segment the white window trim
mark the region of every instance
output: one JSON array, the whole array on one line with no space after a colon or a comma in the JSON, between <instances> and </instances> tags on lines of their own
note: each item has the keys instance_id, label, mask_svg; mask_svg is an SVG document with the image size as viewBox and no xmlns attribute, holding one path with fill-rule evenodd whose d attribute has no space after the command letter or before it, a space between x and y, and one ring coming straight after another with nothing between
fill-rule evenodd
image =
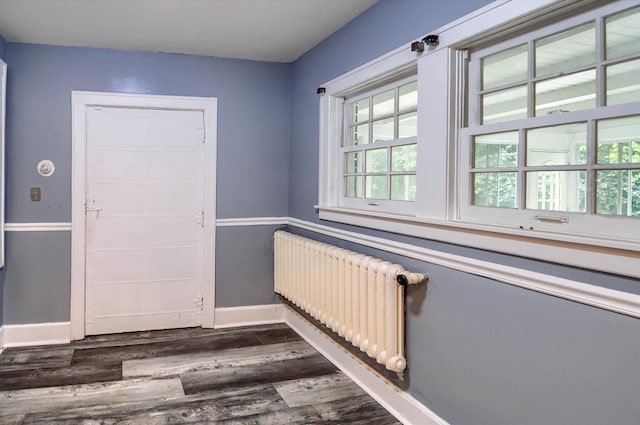
<instances>
[{"instance_id":1,"label":"white window trim","mask_svg":"<svg viewBox=\"0 0 640 425\"><path fill-rule=\"evenodd\" d=\"M585 228L593 234L585 239L594 239L595 245L601 245L603 239L623 241L629 238L630 244L637 243L640 238L640 228L635 217L554 210L543 210L530 207L519 209L486 207L460 203L457 218L463 221L477 222L489 224L500 223L553 233L569 235L585 234ZM470 96L474 96L469 102L469 126L460 130L460 141L459 170L461 178L469 178L471 167L470 158L472 146L471 138L475 135L498 133L508 131L520 131L524 133L529 129L538 129L551 126L586 123L585 130L593 139L596 128L593 122L630 116L637 116L640 112L640 102L619 104L614 106L600 106L595 109L587 109L558 114L517 119L489 124L479 124L480 117L475 115L480 110L479 99L475 96L480 91L479 78L470 78L469 89ZM572 16L561 21L493 45L475 50L476 57L471 60L469 66L479 67L479 58L525 43L529 40L547 36L587 22L592 22L599 16L611 14L633 5L629 4L611 3ZM460 199L470 199L472 195L471 184L460 185ZM577 166L588 174L593 169L604 169L607 165L598 164L590 165L586 162ZM527 193L520 188L520 206L523 206ZM526 172L531 168L525 164L518 164L517 168ZM590 68L596 69L603 64L597 59ZM604 80L599 79L600 90L604 91ZM629 169L637 169L637 165L630 164ZM620 164L613 164L610 168L614 168ZM526 149L526 143L519 148ZM637 231L633 233L634 225Z\"/></svg>"},{"instance_id":2,"label":"white window trim","mask_svg":"<svg viewBox=\"0 0 640 425\"><path fill-rule=\"evenodd\" d=\"M415 201L393 200L389 197L384 199L366 197L366 175L372 174L366 172L366 151L388 148L388 161L391 157L391 151L393 147L413 144L417 144L417 136L407 137L356 145L351 145L346 141L350 139L351 117L349 105L356 101L364 99L391 89L396 89L401 86L416 81L417 74L415 69L411 69L407 73L392 79L392 81L379 87L365 91L344 100L343 109L343 130L342 143L338 148L337 181L336 185L338 193L338 205L345 208L366 209L404 215L415 215ZM363 169L361 175L364 181L363 196L359 198L344 196L344 178L345 172L344 153L353 151L362 152L364 161ZM407 112L414 112L413 108L406 111L394 111L394 118ZM389 166L386 172L387 176L395 174ZM389 196L391 189L391 181L389 180L388 192ZM368 119L367 123L375 122L375 119Z\"/></svg>"},{"instance_id":3,"label":"white window trim","mask_svg":"<svg viewBox=\"0 0 640 425\"><path fill-rule=\"evenodd\" d=\"M409 43L323 85L326 91L320 98L319 198L317 207L320 219L354 225L492 251L516 255L583 268L640 278L640 269L636 265L640 257L640 244L634 241L612 240L575 235L562 235L557 233L456 221L457 197L450 188L456 187L458 176L456 166L459 156L456 143L447 143L457 138L460 126L455 122L457 102L451 102L461 81L457 81L459 72L438 72L429 74L430 70L454 66L457 53L454 48L479 38L488 39L499 31L526 21L530 22L573 5L585 6L592 0L533 0L527 1L499 0L446 26L431 32L439 35L440 45L421 54L411 52ZM422 184L416 204L417 216L406 216L343 208L338 205L338 150L335 141L340 140L342 129L342 97L379 79L411 67L418 63L418 122L418 183ZM432 182L435 177L439 184L425 185L427 177L421 173L428 173ZM437 104L432 99L446 99L447 104ZM420 99L431 99L420 104Z\"/></svg>"}]
</instances>

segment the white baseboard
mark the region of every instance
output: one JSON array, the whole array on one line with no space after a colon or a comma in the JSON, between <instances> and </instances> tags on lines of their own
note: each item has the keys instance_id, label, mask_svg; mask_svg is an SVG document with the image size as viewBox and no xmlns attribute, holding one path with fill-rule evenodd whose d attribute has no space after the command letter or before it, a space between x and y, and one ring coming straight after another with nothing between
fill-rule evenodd
<instances>
[{"instance_id":1,"label":"white baseboard","mask_svg":"<svg viewBox=\"0 0 640 425\"><path fill-rule=\"evenodd\" d=\"M297 314L286 308L285 315L285 322L301 336L379 403L405 425L448 425L448 423L407 393L399 390L374 373L357 358L334 342L326 335Z\"/></svg>"},{"instance_id":2,"label":"white baseboard","mask_svg":"<svg viewBox=\"0 0 640 425\"><path fill-rule=\"evenodd\" d=\"M70 342L70 322L58 322L56 323L45 323L14 325L4 325L3 328L2 346L5 348L9 347L32 346L40 345L63 344Z\"/></svg>"},{"instance_id":3,"label":"white baseboard","mask_svg":"<svg viewBox=\"0 0 640 425\"><path fill-rule=\"evenodd\" d=\"M0 355L4 349L4 326L0 326Z\"/></svg>"},{"instance_id":4,"label":"white baseboard","mask_svg":"<svg viewBox=\"0 0 640 425\"><path fill-rule=\"evenodd\" d=\"M263 305L232 307L223 307L215 309L215 313L214 328L216 329L243 326L284 322L284 315L286 308L281 304L273 304L271 305Z\"/></svg>"}]
</instances>

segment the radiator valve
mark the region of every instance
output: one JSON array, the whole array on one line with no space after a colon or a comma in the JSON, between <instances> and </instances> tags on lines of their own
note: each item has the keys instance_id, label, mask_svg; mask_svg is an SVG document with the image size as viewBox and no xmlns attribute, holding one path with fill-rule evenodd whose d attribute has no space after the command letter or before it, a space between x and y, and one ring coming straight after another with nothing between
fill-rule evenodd
<instances>
[{"instance_id":1,"label":"radiator valve","mask_svg":"<svg viewBox=\"0 0 640 425\"><path fill-rule=\"evenodd\" d=\"M407 272L405 273L399 273L396 278L399 284L403 286L419 284L424 282L429 278L425 274L419 273L411 273Z\"/></svg>"}]
</instances>

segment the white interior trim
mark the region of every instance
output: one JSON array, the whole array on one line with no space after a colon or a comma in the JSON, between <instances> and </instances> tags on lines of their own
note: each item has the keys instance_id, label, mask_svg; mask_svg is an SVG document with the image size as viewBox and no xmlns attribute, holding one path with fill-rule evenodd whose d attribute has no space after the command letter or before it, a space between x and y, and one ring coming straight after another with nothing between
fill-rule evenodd
<instances>
[{"instance_id":1,"label":"white interior trim","mask_svg":"<svg viewBox=\"0 0 640 425\"><path fill-rule=\"evenodd\" d=\"M217 133L217 98L165 96L136 94L127 94L73 91L72 96L72 228L71 287L71 340L82 339L85 335L85 208L86 170L86 108L90 106L172 109L203 111L206 130L205 137L205 163L211 165L205 169L204 183L205 199L204 214L206 218L204 226L205 231L203 248L204 260L202 327L214 327L215 285L215 238L216 218L215 191L216 185L215 176Z\"/></svg>"},{"instance_id":2,"label":"white interior trim","mask_svg":"<svg viewBox=\"0 0 640 425\"><path fill-rule=\"evenodd\" d=\"M225 226L242 225L285 224L377 249L487 278L606 310L640 318L640 296L597 286L573 280L447 253L339 229L294 218L277 218L277 223L269 221L270 218L234 219L225 219ZM572 265L595 271L599 270L599 265L606 264L617 267L618 272L623 271L632 277L640 277L640 268L636 267L637 257L621 255L601 249L597 250L587 249L581 251L569 248L564 244L555 245L551 243L541 245L526 238L511 238L495 233L491 236L479 234L483 229L473 229L463 225L459 228L442 226L435 223L416 224L414 236L481 248L491 251L511 253L516 252L530 255L534 252L543 251L534 258L562 264ZM366 224L367 214L363 213L351 224L358 225ZM391 227L377 229L393 232L395 228ZM321 213L321 218L327 217Z\"/></svg>"},{"instance_id":3,"label":"white interior trim","mask_svg":"<svg viewBox=\"0 0 640 425\"><path fill-rule=\"evenodd\" d=\"M605 288L585 283L536 272L442 252L381 238L375 237L291 218L289 225L377 249L464 272L485 277L512 285L524 288L622 314L640 318L640 295L632 294ZM629 262L637 263L637 259L624 258Z\"/></svg>"},{"instance_id":4,"label":"white interior trim","mask_svg":"<svg viewBox=\"0 0 640 425\"><path fill-rule=\"evenodd\" d=\"M68 223L62 222L52 222L50 223L5 223L5 231L22 232L32 232L55 231L72 231L72 225L69 221Z\"/></svg>"},{"instance_id":5,"label":"white interior trim","mask_svg":"<svg viewBox=\"0 0 640 425\"><path fill-rule=\"evenodd\" d=\"M252 226L275 225L287 225L289 222L289 217L250 217L246 218L238 218L216 219L216 227L229 227ZM34 222L32 223L5 223L5 231L24 232L57 231L72 231L72 222L52 222L48 223L42 222Z\"/></svg>"},{"instance_id":6,"label":"white interior trim","mask_svg":"<svg viewBox=\"0 0 640 425\"><path fill-rule=\"evenodd\" d=\"M304 319L285 307L285 322L317 350L393 415L405 425L448 425L445 421L409 394L394 387L374 373L362 362Z\"/></svg>"},{"instance_id":7,"label":"white interior trim","mask_svg":"<svg viewBox=\"0 0 640 425\"><path fill-rule=\"evenodd\" d=\"M54 322L50 323L25 324L19 325L4 325L3 348L13 347L32 346L70 343L70 332L71 326L70 322ZM0 333L0 342L3 336Z\"/></svg>"},{"instance_id":8,"label":"white interior trim","mask_svg":"<svg viewBox=\"0 0 640 425\"><path fill-rule=\"evenodd\" d=\"M281 304L273 304L271 305L261 305L233 307L221 307L215 309L215 329L263 324L278 323L284 322L284 315L286 308Z\"/></svg>"},{"instance_id":9,"label":"white interior trim","mask_svg":"<svg viewBox=\"0 0 640 425\"><path fill-rule=\"evenodd\" d=\"M286 225L289 221L289 217L251 217L247 218L236 218L216 219L216 226L221 227L250 226L273 225Z\"/></svg>"},{"instance_id":10,"label":"white interior trim","mask_svg":"<svg viewBox=\"0 0 640 425\"><path fill-rule=\"evenodd\" d=\"M6 172L5 159L6 120L6 98L7 76L7 64L0 59L0 268L4 267L5 257L5 242L4 238L5 222L5 176Z\"/></svg>"},{"instance_id":11,"label":"white interior trim","mask_svg":"<svg viewBox=\"0 0 640 425\"><path fill-rule=\"evenodd\" d=\"M4 350L4 342L5 344L4 337L4 325L2 326L0 326L0 355Z\"/></svg>"},{"instance_id":12,"label":"white interior trim","mask_svg":"<svg viewBox=\"0 0 640 425\"><path fill-rule=\"evenodd\" d=\"M599 271L633 277L640 278L640 268L634 264L640 256L640 247L637 243L605 240L599 245L594 244L599 241L573 235L564 235L560 241L558 235L525 229L517 229L512 227L404 216L328 207L318 207L320 219L376 229L384 231L439 241L508 254L516 253L525 257Z\"/></svg>"}]
</instances>

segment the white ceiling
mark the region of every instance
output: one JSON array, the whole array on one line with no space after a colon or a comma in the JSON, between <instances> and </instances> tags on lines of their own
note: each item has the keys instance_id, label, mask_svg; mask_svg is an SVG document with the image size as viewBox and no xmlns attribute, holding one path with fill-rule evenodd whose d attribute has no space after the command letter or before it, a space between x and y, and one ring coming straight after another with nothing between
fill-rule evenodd
<instances>
[{"instance_id":1,"label":"white ceiling","mask_svg":"<svg viewBox=\"0 0 640 425\"><path fill-rule=\"evenodd\" d=\"M0 35L10 42L136 50L190 54L280 62L291 62L377 2L379 0L0 0Z\"/></svg>"}]
</instances>

